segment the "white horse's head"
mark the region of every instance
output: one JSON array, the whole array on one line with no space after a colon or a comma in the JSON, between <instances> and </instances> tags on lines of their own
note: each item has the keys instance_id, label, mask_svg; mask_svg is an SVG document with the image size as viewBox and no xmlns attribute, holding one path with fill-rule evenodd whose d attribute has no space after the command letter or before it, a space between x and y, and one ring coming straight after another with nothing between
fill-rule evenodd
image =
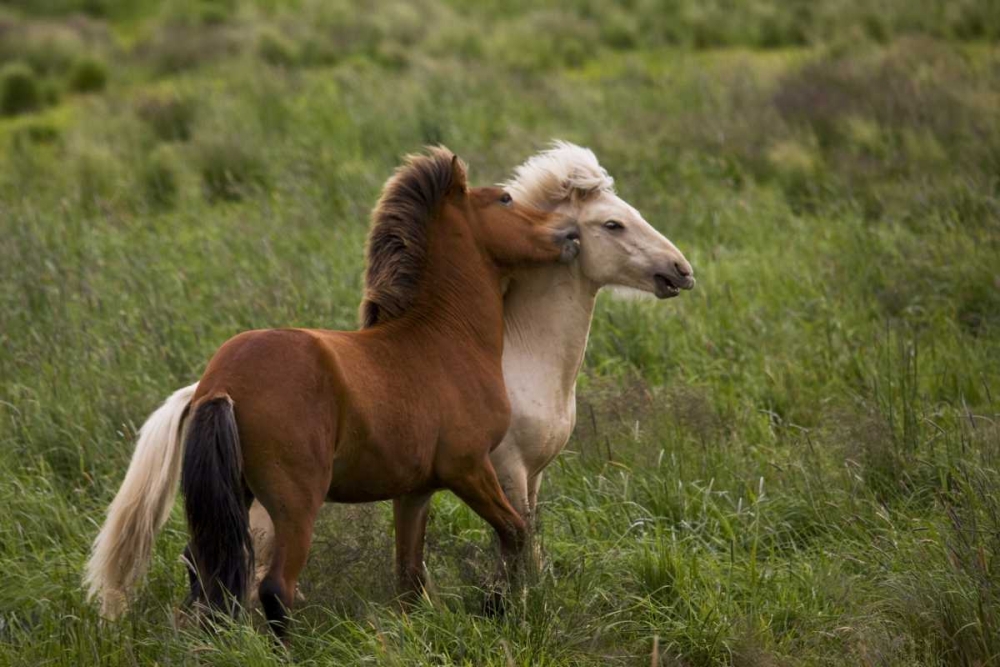
<instances>
[{"instance_id":1,"label":"white horse's head","mask_svg":"<svg viewBox=\"0 0 1000 667\"><path fill-rule=\"evenodd\" d=\"M557 211L577 219L581 236L579 263L583 275L598 286L619 286L653 294L662 299L677 296L682 289L691 290L695 283L691 265L673 243L649 224L636 209L616 195L614 181L599 163L591 150L557 140L551 148L532 157L515 169L514 178L505 185L515 196L538 208Z\"/></svg>"}]
</instances>

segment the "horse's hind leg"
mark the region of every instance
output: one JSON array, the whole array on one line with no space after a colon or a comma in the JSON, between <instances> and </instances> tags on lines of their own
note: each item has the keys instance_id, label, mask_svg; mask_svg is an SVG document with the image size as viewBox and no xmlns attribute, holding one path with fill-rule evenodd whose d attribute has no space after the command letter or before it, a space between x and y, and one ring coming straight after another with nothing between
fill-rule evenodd
<instances>
[{"instance_id":1,"label":"horse's hind leg","mask_svg":"<svg viewBox=\"0 0 1000 667\"><path fill-rule=\"evenodd\" d=\"M276 516L272 514L274 521L274 546L270 566L258 589L258 597L270 626L279 638L284 639L288 628L288 612L291 608L295 597L299 575L307 560L311 543L314 524L321 501L302 508L297 512L285 511Z\"/></svg>"},{"instance_id":2,"label":"horse's hind leg","mask_svg":"<svg viewBox=\"0 0 1000 667\"><path fill-rule=\"evenodd\" d=\"M527 528L526 523L505 497L491 462L487 457L482 465L447 480L447 487L458 496L494 528L499 539L501 550L501 557L498 574L498 583L503 584L517 575L527 537ZM487 602L487 613L503 613L503 597L501 589L496 589Z\"/></svg>"}]
</instances>

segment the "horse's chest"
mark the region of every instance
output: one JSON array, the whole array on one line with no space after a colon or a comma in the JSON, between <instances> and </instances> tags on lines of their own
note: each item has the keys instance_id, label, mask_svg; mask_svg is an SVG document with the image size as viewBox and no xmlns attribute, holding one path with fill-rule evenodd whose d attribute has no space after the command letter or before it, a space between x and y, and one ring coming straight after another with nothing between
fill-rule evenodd
<instances>
[{"instance_id":1,"label":"horse's chest","mask_svg":"<svg viewBox=\"0 0 1000 667\"><path fill-rule=\"evenodd\" d=\"M516 458L533 469L541 469L563 450L571 435L575 422L576 413L575 392L552 391L550 387L525 385L520 385L511 389L510 398L512 415L508 433L501 447L517 449Z\"/></svg>"},{"instance_id":2,"label":"horse's chest","mask_svg":"<svg viewBox=\"0 0 1000 667\"><path fill-rule=\"evenodd\" d=\"M510 422L510 405L501 374L497 372L490 375L485 375L456 384L451 395L451 400L443 407L441 436L445 444L457 444L463 442L477 446L487 445L491 448L498 444L505 434Z\"/></svg>"}]
</instances>

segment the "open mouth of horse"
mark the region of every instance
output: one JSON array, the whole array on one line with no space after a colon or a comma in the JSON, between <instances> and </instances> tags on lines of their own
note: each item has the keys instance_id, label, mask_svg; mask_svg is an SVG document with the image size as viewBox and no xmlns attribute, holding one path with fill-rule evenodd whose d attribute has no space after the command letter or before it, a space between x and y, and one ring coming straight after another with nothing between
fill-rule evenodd
<instances>
[{"instance_id":1,"label":"open mouth of horse","mask_svg":"<svg viewBox=\"0 0 1000 667\"><path fill-rule=\"evenodd\" d=\"M660 273L654 275L654 293L657 298L662 299L677 297L682 289L691 289L694 283L693 279L688 278L682 284L679 280Z\"/></svg>"}]
</instances>

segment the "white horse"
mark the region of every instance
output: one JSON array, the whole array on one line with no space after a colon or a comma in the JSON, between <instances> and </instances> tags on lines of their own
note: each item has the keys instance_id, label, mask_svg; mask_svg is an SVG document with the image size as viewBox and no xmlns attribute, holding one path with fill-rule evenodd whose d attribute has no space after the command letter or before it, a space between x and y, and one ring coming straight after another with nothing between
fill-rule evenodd
<instances>
[{"instance_id":1,"label":"white horse","mask_svg":"<svg viewBox=\"0 0 1000 667\"><path fill-rule=\"evenodd\" d=\"M534 156L515 169L514 178L503 185L516 198L538 208L557 211L578 220L581 236L580 260L570 265L525 269L512 278L505 293L503 370L512 411L509 432L490 456L506 495L516 510L532 525L537 513L538 494L544 470L566 446L576 421L575 384L584 356L597 294L604 286L619 286L653 294L663 300L695 286L692 268L681 252L614 191L614 182L590 150L565 142L555 142L551 148ZM148 566L154 536L167 519L177 490L186 410L197 384L176 391L143 425L125 480L109 509L109 515L94 544L86 575L90 597L99 596L105 617L116 617L123 610L129 591ZM424 581L423 541L431 494L394 500L398 574L402 579ZM273 528L265 510L256 501L249 511L257 558L258 577L267 570L273 543ZM399 526L413 525L412 533L401 533ZM418 521L398 521L406 516Z\"/></svg>"}]
</instances>

